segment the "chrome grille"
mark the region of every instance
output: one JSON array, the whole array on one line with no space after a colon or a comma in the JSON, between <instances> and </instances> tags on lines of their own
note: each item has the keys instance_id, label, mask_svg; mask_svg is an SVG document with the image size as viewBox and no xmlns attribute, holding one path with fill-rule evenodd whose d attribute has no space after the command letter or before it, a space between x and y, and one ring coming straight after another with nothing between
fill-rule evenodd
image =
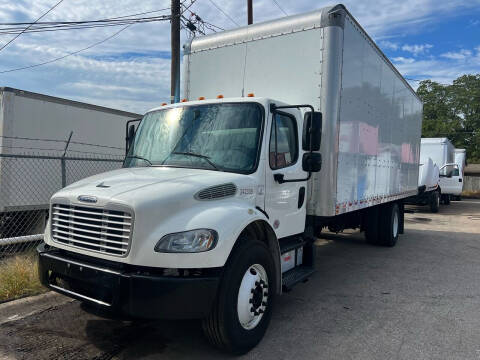
<instances>
[{"instance_id":1,"label":"chrome grille","mask_svg":"<svg viewBox=\"0 0 480 360\"><path fill-rule=\"evenodd\" d=\"M128 252L130 244L133 218L131 214L123 211L72 205L55 204L52 205L51 222L51 231L53 241L67 245L92 251L117 256L125 256Z\"/></svg>"},{"instance_id":2,"label":"chrome grille","mask_svg":"<svg viewBox=\"0 0 480 360\"><path fill-rule=\"evenodd\" d=\"M224 184L213 186L202 190L198 192L194 197L198 200L211 200L224 198L233 196L236 194L237 188L232 182Z\"/></svg>"}]
</instances>

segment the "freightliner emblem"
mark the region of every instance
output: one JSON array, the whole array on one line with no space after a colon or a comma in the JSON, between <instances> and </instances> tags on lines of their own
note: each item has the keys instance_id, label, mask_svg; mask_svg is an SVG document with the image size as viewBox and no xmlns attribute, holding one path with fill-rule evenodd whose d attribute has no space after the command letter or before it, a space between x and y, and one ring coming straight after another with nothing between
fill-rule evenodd
<instances>
[{"instance_id":1,"label":"freightliner emblem","mask_svg":"<svg viewBox=\"0 0 480 360\"><path fill-rule=\"evenodd\" d=\"M77 197L78 200L84 202L91 203L95 203L97 202L97 198L93 196L83 195L81 195Z\"/></svg>"}]
</instances>

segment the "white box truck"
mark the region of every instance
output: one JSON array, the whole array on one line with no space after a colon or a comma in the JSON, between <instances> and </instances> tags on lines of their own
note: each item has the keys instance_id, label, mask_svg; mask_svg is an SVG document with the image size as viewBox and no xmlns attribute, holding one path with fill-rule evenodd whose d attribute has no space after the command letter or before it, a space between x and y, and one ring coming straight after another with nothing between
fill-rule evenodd
<instances>
[{"instance_id":1,"label":"white box truck","mask_svg":"<svg viewBox=\"0 0 480 360\"><path fill-rule=\"evenodd\" d=\"M445 205L449 205L451 198L460 194L461 195L462 181L459 176L459 168L455 161L455 148L448 138L421 138L420 162L425 161L430 157L439 169L439 190L441 194L441 200Z\"/></svg>"},{"instance_id":2,"label":"white box truck","mask_svg":"<svg viewBox=\"0 0 480 360\"><path fill-rule=\"evenodd\" d=\"M458 177L456 185L456 193L457 194L453 195L453 199L459 201L461 200L461 193L463 192L464 182L464 175L465 167L467 166L466 149L458 149L456 147L454 151L455 155L455 164L457 164L458 168L454 169L454 174L457 174L457 170L458 172Z\"/></svg>"},{"instance_id":3,"label":"white box truck","mask_svg":"<svg viewBox=\"0 0 480 360\"><path fill-rule=\"evenodd\" d=\"M214 345L235 353L245 353L260 341L268 326L276 296L305 280L314 272L314 239L325 226L336 232L348 227L365 230L367 241L392 247L403 230L403 199L417 192L422 104L416 94L342 4L314 11L194 39L185 46L185 101L151 110L143 118L132 140L123 169L85 179L58 192L51 199L52 217L46 229L45 244L39 247L39 272L44 285L66 295L132 316L150 318L202 318L204 331Z\"/></svg>"},{"instance_id":4,"label":"white box truck","mask_svg":"<svg viewBox=\"0 0 480 360\"><path fill-rule=\"evenodd\" d=\"M428 157L420 160L418 184L418 192L416 195L412 196L405 200L405 204L415 205L419 205L423 206L427 205L432 213L437 213L440 207L441 193L439 182L440 182L439 169L437 165L433 163L431 158Z\"/></svg>"},{"instance_id":5,"label":"white box truck","mask_svg":"<svg viewBox=\"0 0 480 360\"><path fill-rule=\"evenodd\" d=\"M97 173L113 169L112 163L107 161L86 162L74 158L121 159L125 153L125 124L129 120L138 118L142 115L21 90L3 87L0 92L0 245L10 242L12 237L43 233L50 197L65 185ZM67 158L62 178L62 162L58 159L65 154ZM69 139L68 152L64 151ZM117 167L121 167L121 163L115 163Z\"/></svg>"}]
</instances>

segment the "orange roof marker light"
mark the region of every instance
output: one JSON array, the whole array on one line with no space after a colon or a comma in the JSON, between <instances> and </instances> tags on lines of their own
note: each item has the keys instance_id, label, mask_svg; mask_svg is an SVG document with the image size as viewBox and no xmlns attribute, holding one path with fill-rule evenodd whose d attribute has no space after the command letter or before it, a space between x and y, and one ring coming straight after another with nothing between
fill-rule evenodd
<instances>
[{"instance_id":1,"label":"orange roof marker light","mask_svg":"<svg viewBox=\"0 0 480 360\"><path fill-rule=\"evenodd\" d=\"M200 100L205 100L205 97L203 96L201 96L197 99Z\"/></svg>"},{"instance_id":2,"label":"orange roof marker light","mask_svg":"<svg viewBox=\"0 0 480 360\"><path fill-rule=\"evenodd\" d=\"M161 106L166 106L168 104L166 103L162 103Z\"/></svg>"},{"instance_id":3,"label":"orange roof marker light","mask_svg":"<svg viewBox=\"0 0 480 360\"><path fill-rule=\"evenodd\" d=\"M249 93L248 92L247 97L255 97L254 93Z\"/></svg>"},{"instance_id":4,"label":"orange roof marker light","mask_svg":"<svg viewBox=\"0 0 480 360\"><path fill-rule=\"evenodd\" d=\"M185 98L181 100L182 104L184 102L187 102L187 99Z\"/></svg>"},{"instance_id":5,"label":"orange roof marker light","mask_svg":"<svg viewBox=\"0 0 480 360\"><path fill-rule=\"evenodd\" d=\"M220 93L217 97L217 99L221 99L225 97L221 94Z\"/></svg>"}]
</instances>

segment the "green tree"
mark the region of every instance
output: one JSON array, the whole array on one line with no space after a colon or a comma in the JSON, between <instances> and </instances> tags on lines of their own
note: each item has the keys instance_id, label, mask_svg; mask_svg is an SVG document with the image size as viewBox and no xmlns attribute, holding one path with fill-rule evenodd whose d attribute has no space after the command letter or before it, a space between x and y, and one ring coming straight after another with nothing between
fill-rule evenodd
<instances>
[{"instance_id":1,"label":"green tree","mask_svg":"<svg viewBox=\"0 0 480 360\"><path fill-rule=\"evenodd\" d=\"M417 89L417 93L424 103L422 137L446 137L450 139L456 148L465 148L467 151L467 159L471 162L480 162L480 74L474 75L463 75L458 78L450 85L445 85L429 80L422 81Z\"/></svg>"}]
</instances>

